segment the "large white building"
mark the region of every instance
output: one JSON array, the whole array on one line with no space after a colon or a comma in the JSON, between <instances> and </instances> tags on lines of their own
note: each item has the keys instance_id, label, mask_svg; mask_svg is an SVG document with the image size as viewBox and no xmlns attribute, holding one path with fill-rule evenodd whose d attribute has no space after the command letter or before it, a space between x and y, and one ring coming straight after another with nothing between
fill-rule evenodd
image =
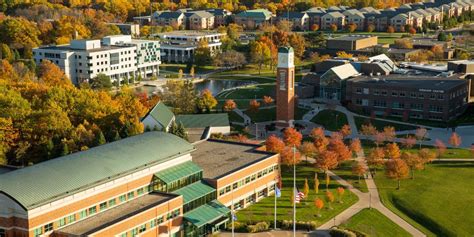
<instances>
[{"instance_id":1,"label":"large white building","mask_svg":"<svg viewBox=\"0 0 474 237\"><path fill-rule=\"evenodd\" d=\"M199 42L205 40L208 44L209 49L210 47L211 54L215 54L220 51L220 48L222 44L221 39L226 35L223 33L212 32L192 31L174 31L160 34L161 42L162 42L160 47L161 51L162 60L166 62L170 62L183 63L191 61Z\"/></svg>"},{"instance_id":2,"label":"large white building","mask_svg":"<svg viewBox=\"0 0 474 237\"><path fill-rule=\"evenodd\" d=\"M144 78L159 74L159 64L161 63L160 52L160 45L158 41L132 39L130 35L116 35L104 37L102 40L72 40L69 45L46 46L33 49L33 54L35 62L39 64L44 60L48 60L59 66L71 80L75 84L86 82L100 74L104 74L110 77L114 81L122 81L140 77Z\"/></svg>"}]
</instances>

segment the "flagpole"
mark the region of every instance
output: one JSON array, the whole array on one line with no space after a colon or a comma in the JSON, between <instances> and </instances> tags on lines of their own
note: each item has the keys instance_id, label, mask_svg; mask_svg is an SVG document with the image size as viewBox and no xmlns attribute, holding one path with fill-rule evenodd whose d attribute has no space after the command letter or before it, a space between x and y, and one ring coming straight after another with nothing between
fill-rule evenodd
<instances>
[{"instance_id":1,"label":"flagpole","mask_svg":"<svg viewBox=\"0 0 474 237\"><path fill-rule=\"evenodd\" d=\"M274 197L275 195L274 200L274 230L276 230L277 226L277 185L276 180L275 178L274 189Z\"/></svg>"},{"instance_id":2,"label":"flagpole","mask_svg":"<svg viewBox=\"0 0 474 237\"><path fill-rule=\"evenodd\" d=\"M295 196L296 190L296 174L295 157L295 146L293 146L293 186L294 184L293 190L293 194L291 195L294 195L293 200L293 237L296 237L296 199L296 194Z\"/></svg>"},{"instance_id":3,"label":"flagpole","mask_svg":"<svg viewBox=\"0 0 474 237\"><path fill-rule=\"evenodd\" d=\"M236 236L235 235L234 230L234 218L235 220L234 215L235 215L234 210L234 197L233 193L234 191L232 187L232 207L231 211L232 227L232 237Z\"/></svg>"}]
</instances>

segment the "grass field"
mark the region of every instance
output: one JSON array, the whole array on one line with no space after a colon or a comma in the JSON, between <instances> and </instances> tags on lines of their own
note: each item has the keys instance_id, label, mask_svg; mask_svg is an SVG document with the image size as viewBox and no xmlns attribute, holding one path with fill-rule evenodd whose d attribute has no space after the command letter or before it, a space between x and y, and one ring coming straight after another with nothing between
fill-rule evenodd
<instances>
[{"instance_id":1,"label":"grass field","mask_svg":"<svg viewBox=\"0 0 474 237\"><path fill-rule=\"evenodd\" d=\"M411 235L395 223L381 213L375 209L364 209L360 211L360 212L353 216L343 224L341 226L349 229L358 231L366 234L370 236L381 236L379 237L388 236L396 236L398 237L411 236Z\"/></svg>"},{"instance_id":2,"label":"grass field","mask_svg":"<svg viewBox=\"0 0 474 237\"><path fill-rule=\"evenodd\" d=\"M274 121L276 118L276 108L274 107L272 108L266 108L260 109L256 112L246 111L245 112L251 119L253 122L257 122ZM304 114L305 114L310 110L306 109L297 107L295 109L295 120L301 120Z\"/></svg>"},{"instance_id":3,"label":"grass field","mask_svg":"<svg viewBox=\"0 0 474 237\"><path fill-rule=\"evenodd\" d=\"M338 203L335 189L341 186L336 181L331 180L329 190L335 194L336 200L332 205L333 209L329 209L326 201L324 201L325 206L321 211L321 217L317 217L317 211L313 201L318 197L324 200L325 185L323 179L323 174L318 174L319 179L321 184L319 194L316 194L313 189L313 183L315 167L301 165L297 167L296 175L297 187L302 191L304 184L304 179L308 178L310 189L309 195L298 204L296 210L296 216L298 221L315 221L320 225L326 222L336 215L358 201L357 196L346 190L345 194L342 199L342 203ZM251 222L266 221L273 224L274 214L274 196L263 199L259 202L252 205L247 208L237 212L237 218L239 222ZM293 177L292 169L282 165L283 186L281 197L277 199L277 220L292 220L292 205L290 199L292 193Z\"/></svg>"},{"instance_id":4,"label":"grass field","mask_svg":"<svg viewBox=\"0 0 474 237\"><path fill-rule=\"evenodd\" d=\"M413 130L417 128L416 126L412 126L393 122L389 122L376 119L371 119L363 117L358 116L354 116L355 123L359 130L360 130L363 124L365 124L369 121L373 126L377 128L377 130L383 130L384 127L388 126L392 126L394 127L396 131Z\"/></svg>"},{"instance_id":5,"label":"grass field","mask_svg":"<svg viewBox=\"0 0 474 237\"><path fill-rule=\"evenodd\" d=\"M462 159L469 159L474 158L474 154L468 149L460 148L447 148L446 152L439 157L441 159L451 159L455 158ZM376 147L376 146L373 141L366 140L362 140L362 144L364 148L365 155L369 154L372 148ZM417 153L419 150L419 146L418 144L411 148L412 149L401 148L402 153L404 151L405 151L413 153ZM437 148L430 146L423 145L420 147L429 149L433 152L437 152ZM400 148L401 144L397 144L399 145Z\"/></svg>"},{"instance_id":6,"label":"grass field","mask_svg":"<svg viewBox=\"0 0 474 237\"><path fill-rule=\"evenodd\" d=\"M343 125L348 124L347 117L344 113L338 112L340 111L326 109L321 111L312 119L311 118L311 122L324 126L325 129L331 131L336 131L340 129Z\"/></svg>"},{"instance_id":7,"label":"grass field","mask_svg":"<svg viewBox=\"0 0 474 237\"><path fill-rule=\"evenodd\" d=\"M378 43L381 44L393 44L396 39L401 38L402 35L407 33L397 33L377 32L356 32L352 33L344 32L340 32L336 33L330 33L334 35L339 35L339 36L352 34L363 35L373 35L378 36Z\"/></svg>"},{"instance_id":8,"label":"grass field","mask_svg":"<svg viewBox=\"0 0 474 237\"><path fill-rule=\"evenodd\" d=\"M159 69L167 73L171 72L172 73L178 73L179 69L182 69L184 74L185 73L187 74L190 72L189 71L186 64L161 64ZM195 67L195 73L207 73L217 69L219 69L215 66L203 66L201 67Z\"/></svg>"},{"instance_id":9,"label":"grass field","mask_svg":"<svg viewBox=\"0 0 474 237\"><path fill-rule=\"evenodd\" d=\"M411 223L419 223L414 226L423 226L423 231L429 236L471 236L474 232L474 209L473 205L474 201L474 193L471 191L474 186L474 164L446 163L428 165L425 170L416 172L414 181L410 179L402 181L400 190L396 190L397 185L395 180L387 179L381 171L374 177L382 200L385 205Z\"/></svg>"},{"instance_id":10,"label":"grass field","mask_svg":"<svg viewBox=\"0 0 474 237\"><path fill-rule=\"evenodd\" d=\"M368 192L368 190L364 177L360 176L360 182L358 176L353 174L352 171L352 164L357 161L345 161L338 166L340 167L336 170L333 170L334 173L340 177L353 185L354 187L362 192Z\"/></svg>"}]
</instances>

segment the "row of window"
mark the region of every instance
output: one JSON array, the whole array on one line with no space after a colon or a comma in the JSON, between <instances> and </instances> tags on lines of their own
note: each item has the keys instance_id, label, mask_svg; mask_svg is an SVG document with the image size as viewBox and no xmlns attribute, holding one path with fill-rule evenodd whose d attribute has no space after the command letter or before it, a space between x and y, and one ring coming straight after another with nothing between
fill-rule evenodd
<instances>
[{"instance_id":1,"label":"row of window","mask_svg":"<svg viewBox=\"0 0 474 237\"><path fill-rule=\"evenodd\" d=\"M233 183L233 184L220 189L219 192L219 196L221 196L234 190L256 180L265 176L272 173L273 172L278 170L278 165L275 165L248 176L245 178Z\"/></svg>"},{"instance_id":2,"label":"row of window","mask_svg":"<svg viewBox=\"0 0 474 237\"><path fill-rule=\"evenodd\" d=\"M163 223L165 220L164 216L160 216L151 220L146 223L140 225L133 228L132 229L122 233L118 236L123 237L134 237L146 231L146 230L154 228ZM179 208L168 213L167 216L166 220L170 220L170 219L178 217L181 213Z\"/></svg>"},{"instance_id":3,"label":"row of window","mask_svg":"<svg viewBox=\"0 0 474 237\"><path fill-rule=\"evenodd\" d=\"M412 110L416 110L423 111L424 109L424 105L420 103L410 103L410 107L408 107ZM376 107L386 108L387 106L387 102L382 100L374 100L373 102L373 106ZM443 107L438 105L429 105L429 108L428 108L430 112L437 112L442 113L443 111ZM405 103L401 102L393 102L391 108L396 109L405 109ZM355 102L358 105L368 106L368 101L363 99L356 99Z\"/></svg>"},{"instance_id":4,"label":"row of window","mask_svg":"<svg viewBox=\"0 0 474 237\"><path fill-rule=\"evenodd\" d=\"M113 198L103 202L98 205L94 205L90 207L84 209L78 212L62 218L53 222L47 224L43 226L39 227L34 230L34 235L35 237L53 230L55 222L58 229L68 224L72 224L77 220L81 220L87 218L87 217L114 207L117 203L117 198ZM151 186L146 186L129 192L118 197L119 203L123 203L129 201L134 198L153 191ZM79 215L79 219L75 218Z\"/></svg>"}]
</instances>

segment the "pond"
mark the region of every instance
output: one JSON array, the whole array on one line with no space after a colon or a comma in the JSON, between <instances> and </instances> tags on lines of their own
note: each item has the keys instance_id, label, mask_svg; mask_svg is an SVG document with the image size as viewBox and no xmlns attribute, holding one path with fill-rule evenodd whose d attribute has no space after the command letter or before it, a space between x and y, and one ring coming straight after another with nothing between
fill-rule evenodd
<instances>
[{"instance_id":1,"label":"pond","mask_svg":"<svg viewBox=\"0 0 474 237\"><path fill-rule=\"evenodd\" d=\"M205 89L209 89L212 93L214 95L216 95L226 89L227 89L254 84L256 83L251 81L233 80L206 80L195 84L196 91L200 92L201 91Z\"/></svg>"},{"instance_id":2,"label":"pond","mask_svg":"<svg viewBox=\"0 0 474 237\"><path fill-rule=\"evenodd\" d=\"M210 79L212 80L207 80L200 82L195 83L195 88L197 92L199 92L205 89L209 89L212 93L214 95L216 95L226 89L228 89L243 86L254 84L255 83L251 81L231 80L214 80ZM149 96L150 95L159 90L160 90L160 88L155 86L141 86L135 88L135 92L140 93L146 92Z\"/></svg>"}]
</instances>

